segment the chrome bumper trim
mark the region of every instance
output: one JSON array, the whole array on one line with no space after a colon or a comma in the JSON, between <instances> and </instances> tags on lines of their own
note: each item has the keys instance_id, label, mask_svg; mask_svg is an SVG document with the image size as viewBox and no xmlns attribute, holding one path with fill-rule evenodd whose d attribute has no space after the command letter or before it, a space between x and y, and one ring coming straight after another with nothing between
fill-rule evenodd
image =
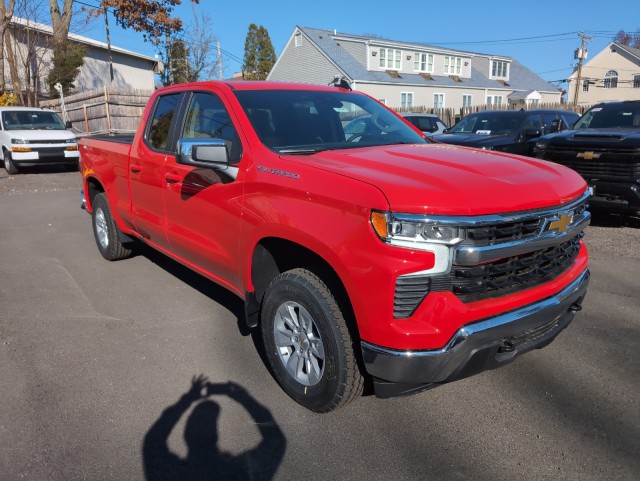
<instances>
[{"instance_id":1,"label":"chrome bumper trim","mask_svg":"<svg viewBox=\"0 0 640 481\"><path fill-rule=\"evenodd\" d=\"M435 350L413 351L403 351L386 348L362 341L361 345L364 362L368 373L386 381L402 383L440 383L463 377L470 369L475 372L494 368L511 361L517 356L537 347L541 347L550 342L569 324L579 309L585 295L590 275L586 269L579 277L556 295L513 311L466 325L460 328L443 348ZM540 329L542 327L549 328L544 333L505 352L500 350L506 340Z\"/></svg>"}]
</instances>

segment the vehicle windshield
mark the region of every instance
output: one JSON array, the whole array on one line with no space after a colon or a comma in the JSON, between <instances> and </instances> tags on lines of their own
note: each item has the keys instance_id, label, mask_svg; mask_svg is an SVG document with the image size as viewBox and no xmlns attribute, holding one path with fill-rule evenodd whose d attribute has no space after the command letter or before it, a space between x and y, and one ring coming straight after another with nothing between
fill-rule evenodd
<instances>
[{"instance_id":1,"label":"vehicle windshield","mask_svg":"<svg viewBox=\"0 0 640 481\"><path fill-rule=\"evenodd\" d=\"M490 135L506 135L515 134L521 121L522 117L517 111L508 111L506 112L482 112L475 114L471 114L465 117L453 127L449 131L449 133Z\"/></svg>"},{"instance_id":2,"label":"vehicle windshield","mask_svg":"<svg viewBox=\"0 0 640 481\"><path fill-rule=\"evenodd\" d=\"M2 112L2 122L5 130L66 130L65 125L57 114L49 111L10 110Z\"/></svg>"},{"instance_id":3,"label":"vehicle windshield","mask_svg":"<svg viewBox=\"0 0 640 481\"><path fill-rule=\"evenodd\" d=\"M405 143L427 143L424 138L383 106L369 97L361 94L338 91L286 90L240 90L234 92L261 141L268 147L280 153L299 154L311 154L321 151L379 145L387 145Z\"/></svg>"},{"instance_id":4,"label":"vehicle windshield","mask_svg":"<svg viewBox=\"0 0 640 481\"><path fill-rule=\"evenodd\" d=\"M636 129L640 128L640 102L634 102L632 103L624 103L607 105L607 104L594 107L585 113L573 127L575 129L598 128L627 128Z\"/></svg>"}]
</instances>

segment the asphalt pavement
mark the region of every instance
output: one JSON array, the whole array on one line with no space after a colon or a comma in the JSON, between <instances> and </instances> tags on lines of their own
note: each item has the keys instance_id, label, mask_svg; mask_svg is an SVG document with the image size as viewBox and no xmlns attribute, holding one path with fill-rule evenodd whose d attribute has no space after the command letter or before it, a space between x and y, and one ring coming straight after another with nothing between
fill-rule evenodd
<instances>
[{"instance_id":1,"label":"asphalt pavement","mask_svg":"<svg viewBox=\"0 0 640 481\"><path fill-rule=\"evenodd\" d=\"M590 248L592 279L583 311L549 347L527 354L506 367L405 398L380 400L368 395L338 411L323 415L311 413L291 401L273 381L260 354L260 340L241 327L242 303L227 291L149 249L127 261L106 262L95 247L89 216L79 208L80 174L41 170L10 177L0 169L0 481L248 479L261 480L640 480L640 220L601 215L587 230L586 240Z\"/></svg>"}]
</instances>

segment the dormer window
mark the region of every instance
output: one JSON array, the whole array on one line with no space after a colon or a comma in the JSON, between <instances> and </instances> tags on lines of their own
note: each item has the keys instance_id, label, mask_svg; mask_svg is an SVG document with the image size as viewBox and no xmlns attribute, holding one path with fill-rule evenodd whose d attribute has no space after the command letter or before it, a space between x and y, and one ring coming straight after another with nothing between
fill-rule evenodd
<instances>
[{"instance_id":1,"label":"dormer window","mask_svg":"<svg viewBox=\"0 0 640 481\"><path fill-rule=\"evenodd\" d=\"M401 51L396 49L379 48L379 67L384 69L401 70Z\"/></svg>"},{"instance_id":2,"label":"dormer window","mask_svg":"<svg viewBox=\"0 0 640 481\"><path fill-rule=\"evenodd\" d=\"M462 60L460 57L446 56L444 58L444 73L450 75L461 75L461 68Z\"/></svg>"},{"instance_id":3,"label":"dormer window","mask_svg":"<svg viewBox=\"0 0 640 481\"><path fill-rule=\"evenodd\" d=\"M496 60L492 60L492 67L491 76L494 78L508 78L508 62L504 61Z\"/></svg>"},{"instance_id":4,"label":"dormer window","mask_svg":"<svg viewBox=\"0 0 640 481\"><path fill-rule=\"evenodd\" d=\"M425 53L415 52L414 55L414 71L421 72L427 72L432 73L433 69L434 55Z\"/></svg>"}]
</instances>

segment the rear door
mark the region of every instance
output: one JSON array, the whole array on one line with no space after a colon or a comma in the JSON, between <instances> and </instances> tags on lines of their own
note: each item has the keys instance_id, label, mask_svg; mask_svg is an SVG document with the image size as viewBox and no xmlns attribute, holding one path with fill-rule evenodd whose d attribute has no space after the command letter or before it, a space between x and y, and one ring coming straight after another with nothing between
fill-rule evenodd
<instances>
[{"instance_id":1,"label":"rear door","mask_svg":"<svg viewBox=\"0 0 640 481\"><path fill-rule=\"evenodd\" d=\"M131 153L129 167L129 173L132 204L132 218L137 229L148 242L165 249L169 249L169 244L166 234L166 220L164 205L164 199L166 182L165 177L165 163L175 157L176 140L175 131L181 105L184 98L184 92L170 93L157 97L141 142L134 143Z\"/></svg>"}]
</instances>

